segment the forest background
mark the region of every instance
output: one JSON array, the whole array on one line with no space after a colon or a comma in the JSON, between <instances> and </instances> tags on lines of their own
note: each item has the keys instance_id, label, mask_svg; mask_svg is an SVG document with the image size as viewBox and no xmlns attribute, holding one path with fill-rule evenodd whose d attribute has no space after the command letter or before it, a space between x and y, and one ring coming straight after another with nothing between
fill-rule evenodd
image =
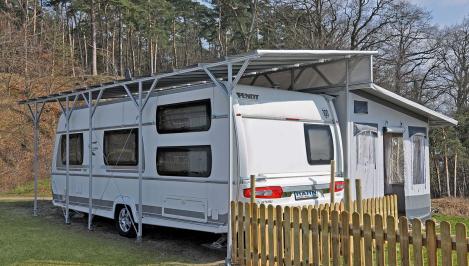
<instances>
[{"instance_id":1,"label":"forest background","mask_svg":"<svg viewBox=\"0 0 469 266\"><path fill-rule=\"evenodd\" d=\"M380 54L375 57L374 72L376 84L428 107L456 118L459 122L458 126L431 130L430 140L431 189L433 197L450 196L469 197L469 16L453 25L438 25L432 19L430 11L407 1L389 0L208 0L202 1L176 0L0 0L0 192L10 190L32 180L32 122L27 110L16 102L21 99L58 92L76 87L122 78L127 70L135 76L171 71L189 65L255 49L334 49L377 50ZM40 151L41 179L49 178L51 153L56 123L60 108L50 104L44 111L40 131Z\"/></svg>"}]
</instances>

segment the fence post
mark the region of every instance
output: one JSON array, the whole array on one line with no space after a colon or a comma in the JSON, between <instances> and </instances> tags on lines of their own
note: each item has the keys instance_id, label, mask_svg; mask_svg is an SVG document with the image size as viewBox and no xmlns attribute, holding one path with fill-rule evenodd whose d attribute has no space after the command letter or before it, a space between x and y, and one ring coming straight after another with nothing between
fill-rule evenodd
<instances>
[{"instance_id":1,"label":"fence post","mask_svg":"<svg viewBox=\"0 0 469 266\"><path fill-rule=\"evenodd\" d=\"M466 231L466 227L465 225L461 223L457 223L455 227L456 231L456 243L457 261L457 265L462 266L466 266L468 265L467 258L467 252L468 252L467 248Z\"/></svg>"},{"instance_id":2,"label":"fence post","mask_svg":"<svg viewBox=\"0 0 469 266\"><path fill-rule=\"evenodd\" d=\"M345 187L344 198L345 212L346 210L349 214L351 212L351 208L350 189L350 180L351 179L347 178L343 181L345 181Z\"/></svg>"},{"instance_id":3,"label":"fence post","mask_svg":"<svg viewBox=\"0 0 469 266\"><path fill-rule=\"evenodd\" d=\"M431 266L436 266L437 264L437 238L435 230L435 222L432 220L427 220L425 223L426 237L426 241L427 241L426 245L428 254L428 265Z\"/></svg>"},{"instance_id":4,"label":"fence post","mask_svg":"<svg viewBox=\"0 0 469 266\"><path fill-rule=\"evenodd\" d=\"M335 160L331 160L331 165L330 182L330 186L329 190L330 194L330 202L331 206L333 206L335 202Z\"/></svg>"},{"instance_id":5,"label":"fence post","mask_svg":"<svg viewBox=\"0 0 469 266\"><path fill-rule=\"evenodd\" d=\"M255 190L256 186L255 181L256 183L255 176L256 175L250 175L250 191L251 189L250 201L251 203L255 203L256 192Z\"/></svg>"},{"instance_id":6,"label":"fence post","mask_svg":"<svg viewBox=\"0 0 469 266\"><path fill-rule=\"evenodd\" d=\"M363 219L363 213L362 196L361 183L361 179L357 178L356 180L355 178L356 201L357 205L357 212L359 213L360 217L360 223Z\"/></svg>"}]
</instances>

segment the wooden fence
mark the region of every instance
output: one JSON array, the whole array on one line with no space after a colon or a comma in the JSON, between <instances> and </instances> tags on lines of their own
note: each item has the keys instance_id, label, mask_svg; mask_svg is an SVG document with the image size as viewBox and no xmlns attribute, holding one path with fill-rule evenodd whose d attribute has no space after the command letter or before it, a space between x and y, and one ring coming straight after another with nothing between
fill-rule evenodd
<instances>
[{"instance_id":1,"label":"wooden fence","mask_svg":"<svg viewBox=\"0 0 469 266\"><path fill-rule=\"evenodd\" d=\"M406 217L397 218L396 196L387 196L382 198L363 201L363 214L345 211L342 204L335 204L332 208L328 205L299 207L283 207L251 203L231 202L232 218L232 258L234 264L245 265L396 265L430 265L452 265L453 261L459 265L467 265L468 241L466 237L466 227L462 224L455 225L456 236L451 236L449 223L443 221L440 225L440 233L436 234L436 226L433 220L426 221L424 225L417 218L409 223ZM351 206L358 206L357 202L353 202ZM358 209L353 207L353 212Z\"/></svg>"}]
</instances>

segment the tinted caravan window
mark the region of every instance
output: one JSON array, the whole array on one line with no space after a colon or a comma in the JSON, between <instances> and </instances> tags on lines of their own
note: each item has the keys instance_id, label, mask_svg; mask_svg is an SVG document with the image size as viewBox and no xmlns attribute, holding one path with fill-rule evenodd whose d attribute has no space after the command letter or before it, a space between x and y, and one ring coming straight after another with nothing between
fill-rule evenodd
<instances>
[{"instance_id":1,"label":"tinted caravan window","mask_svg":"<svg viewBox=\"0 0 469 266\"><path fill-rule=\"evenodd\" d=\"M323 125L305 124L304 127L305 138L308 163L311 165L324 164L329 164L334 157L332 134L329 125Z\"/></svg>"},{"instance_id":2,"label":"tinted caravan window","mask_svg":"<svg viewBox=\"0 0 469 266\"><path fill-rule=\"evenodd\" d=\"M174 176L207 177L209 177L211 173L212 161L211 148L208 144L204 146L189 146L167 147L158 147L157 152L156 165L157 163L157 170L159 175Z\"/></svg>"},{"instance_id":3,"label":"tinted caravan window","mask_svg":"<svg viewBox=\"0 0 469 266\"><path fill-rule=\"evenodd\" d=\"M127 166L133 166L138 165L138 130L136 127L131 129L104 131L104 161L106 165Z\"/></svg>"},{"instance_id":4,"label":"tinted caravan window","mask_svg":"<svg viewBox=\"0 0 469 266\"><path fill-rule=\"evenodd\" d=\"M157 107L157 116L156 114L157 122L157 130L159 134L170 133L175 133L199 131L208 131L211 125L211 112L210 99L166 105L161 105Z\"/></svg>"},{"instance_id":5,"label":"tinted caravan window","mask_svg":"<svg viewBox=\"0 0 469 266\"><path fill-rule=\"evenodd\" d=\"M81 133L77 133L75 134L69 134L69 165L82 165L83 161L83 134ZM62 135L61 138L61 161L63 165L66 165L66 135Z\"/></svg>"}]
</instances>

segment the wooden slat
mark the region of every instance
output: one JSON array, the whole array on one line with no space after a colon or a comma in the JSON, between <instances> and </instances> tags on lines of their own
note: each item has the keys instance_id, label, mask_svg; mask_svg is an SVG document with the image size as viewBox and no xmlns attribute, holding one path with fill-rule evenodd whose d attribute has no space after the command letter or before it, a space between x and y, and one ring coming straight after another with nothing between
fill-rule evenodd
<instances>
[{"instance_id":1,"label":"wooden slat","mask_svg":"<svg viewBox=\"0 0 469 266\"><path fill-rule=\"evenodd\" d=\"M375 217L375 229L376 249L376 262L378 266L384 266L384 238L383 223L383 219L381 215L377 214Z\"/></svg>"},{"instance_id":2,"label":"wooden slat","mask_svg":"<svg viewBox=\"0 0 469 266\"><path fill-rule=\"evenodd\" d=\"M293 247L293 261L294 265L300 265L301 263L301 250L302 252L301 242L300 221L301 223L300 216L300 211L298 207L294 207L292 208L293 214L293 221L292 219L293 225L293 232L292 236L293 240L291 244Z\"/></svg>"},{"instance_id":3,"label":"wooden slat","mask_svg":"<svg viewBox=\"0 0 469 266\"><path fill-rule=\"evenodd\" d=\"M269 247L268 258L270 266L274 266L275 264L276 248L277 241L276 240L276 229L274 224L275 214L274 209L272 205L269 205L267 209L268 215L267 213L268 221L268 234L267 232Z\"/></svg>"},{"instance_id":4,"label":"wooden slat","mask_svg":"<svg viewBox=\"0 0 469 266\"><path fill-rule=\"evenodd\" d=\"M254 203L255 204L251 204L252 208L251 207L252 213L252 220L251 224L252 236L252 244L251 248L253 256L253 265L259 265L259 216L259 212L258 205Z\"/></svg>"},{"instance_id":5,"label":"wooden slat","mask_svg":"<svg viewBox=\"0 0 469 266\"><path fill-rule=\"evenodd\" d=\"M329 256L330 252L329 243L329 214L327 210L323 210L322 212L321 210L321 238L322 256L321 260L323 266L329 266L330 264Z\"/></svg>"},{"instance_id":6,"label":"wooden slat","mask_svg":"<svg viewBox=\"0 0 469 266\"><path fill-rule=\"evenodd\" d=\"M467 246L466 231L466 226L462 223L457 223L456 226L456 246L457 260L458 266L467 266L468 264L467 254L468 252Z\"/></svg>"},{"instance_id":7,"label":"wooden slat","mask_svg":"<svg viewBox=\"0 0 469 266\"><path fill-rule=\"evenodd\" d=\"M393 216L393 209L392 205L391 196L386 196L386 200L388 209L386 216L386 217L391 216Z\"/></svg>"},{"instance_id":8,"label":"wooden slat","mask_svg":"<svg viewBox=\"0 0 469 266\"><path fill-rule=\"evenodd\" d=\"M388 216L388 210L387 199L385 195L382 199L383 201L383 211L382 215L383 221L383 228L386 228L387 226L387 221L386 217Z\"/></svg>"},{"instance_id":9,"label":"wooden slat","mask_svg":"<svg viewBox=\"0 0 469 266\"><path fill-rule=\"evenodd\" d=\"M352 220L353 248L353 252L354 250L353 259L353 265L362 265L362 254L363 250L362 247L362 243L360 217L360 213L356 212L352 214Z\"/></svg>"},{"instance_id":10,"label":"wooden slat","mask_svg":"<svg viewBox=\"0 0 469 266\"><path fill-rule=\"evenodd\" d=\"M437 264L437 239L435 229L435 222L432 220L428 220L425 222L426 238L426 245L427 249L428 265L431 266L436 266Z\"/></svg>"},{"instance_id":11,"label":"wooden slat","mask_svg":"<svg viewBox=\"0 0 469 266\"><path fill-rule=\"evenodd\" d=\"M442 264L446 266L451 266L452 264L452 246L450 230L450 225L447 221L442 221L440 224L440 230L442 257Z\"/></svg>"},{"instance_id":12,"label":"wooden slat","mask_svg":"<svg viewBox=\"0 0 469 266\"><path fill-rule=\"evenodd\" d=\"M283 224L284 234L284 264L287 266L292 265L292 251L291 246L292 248L291 241L291 237L292 239L291 232L291 208L287 205L284 210L284 220Z\"/></svg>"},{"instance_id":13,"label":"wooden slat","mask_svg":"<svg viewBox=\"0 0 469 266\"><path fill-rule=\"evenodd\" d=\"M264 204L261 204L260 208L259 209L260 227L259 228L260 232L259 237L259 241L261 257L261 265L267 265L267 250L268 252L269 244L268 239L266 235L266 208Z\"/></svg>"},{"instance_id":14,"label":"wooden slat","mask_svg":"<svg viewBox=\"0 0 469 266\"><path fill-rule=\"evenodd\" d=\"M339 221L339 212L335 211L333 211L330 216L331 226L331 239L332 259L332 265L340 265L340 242Z\"/></svg>"},{"instance_id":15,"label":"wooden slat","mask_svg":"<svg viewBox=\"0 0 469 266\"><path fill-rule=\"evenodd\" d=\"M311 222L312 242L312 254L313 258L312 261L314 266L319 266L320 264L320 236L319 234L320 232L318 227L319 223L319 218L318 209L314 208L312 208L310 212L311 212Z\"/></svg>"},{"instance_id":16,"label":"wooden slat","mask_svg":"<svg viewBox=\"0 0 469 266\"><path fill-rule=\"evenodd\" d=\"M347 266L351 265L351 254L350 233L349 229L350 225L350 214L346 211L341 213L341 224L342 226L341 237L343 261L343 265Z\"/></svg>"},{"instance_id":17,"label":"wooden slat","mask_svg":"<svg viewBox=\"0 0 469 266\"><path fill-rule=\"evenodd\" d=\"M375 215L378 214L382 213L381 212L380 207L380 198L374 198L375 202L376 202L375 209ZM372 221L374 222L375 221L375 217L372 217Z\"/></svg>"},{"instance_id":18,"label":"wooden slat","mask_svg":"<svg viewBox=\"0 0 469 266\"><path fill-rule=\"evenodd\" d=\"M232 238L231 249L232 261L237 264L238 259L238 255L237 250L238 252L237 242L238 238L237 229L237 220L238 218L236 209L237 205L233 200L230 205L231 209L231 234Z\"/></svg>"},{"instance_id":19,"label":"wooden slat","mask_svg":"<svg viewBox=\"0 0 469 266\"><path fill-rule=\"evenodd\" d=\"M366 266L372 266L373 264L372 233L371 222L371 218L370 214L366 213L363 217L363 224L364 244L364 261Z\"/></svg>"},{"instance_id":20,"label":"wooden slat","mask_svg":"<svg viewBox=\"0 0 469 266\"><path fill-rule=\"evenodd\" d=\"M251 205L250 203L245 203L245 220L244 224L245 240L246 260L246 265L252 265L252 241L251 220L251 216L252 212Z\"/></svg>"},{"instance_id":21,"label":"wooden slat","mask_svg":"<svg viewBox=\"0 0 469 266\"><path fill-rule=\"evenodd\" d=\"M277 225L276 223L277 231L277 265L283 265L284 244L283 225L283 217L284 219L283 212L283 208L280 206L276 206L276 219Z\"/></svg>"},{"instance_id":22,"label":"wooden slat","mask_svg":"<svg viewBox=\"0 0 469 266\"><path fill-rule=\"evenodd\" d=\"M408 226L408 222L407 217L403 216L399 218L399 228L400 244L401 264L403 266L409 266L409 239Z\"/></svg>"},{"instance_id":23,"label":"wooden slat","mask_svg":"<svg viewBox=\"0 0 469 266\"><path fill-rule=\"evenodd\" d=\"M242 202L238 202L237 214L238 218L238 226L237 224L238 232L238 263L242 264L246 264L245 259L245 238L244 221L245 217L244 212L244 206Z\"/></svg>"},{"instance_id":24,"label":"wooden slat","mask_svg":"<svg viewBox=\"0 0 469 266\"><path fill-rule=\"evenodd\" d=\"M423 265L422 242L422 230L421 221L418 219L413 219L412 222L412 235L413 255L413 262L415 266L421 266Z\"/></svg>"},{"instance_id":25,"label":"wooden slat","mask_svg":"<svg viewBox=\"0 0 469 266\"><path fill-rule=\"evenodd\" d=\"M387 236L387 250L388 258L387 265L394 266L398 265L397 264L396 255L396 235L395 222L395 218L392 216L388 216L387 219L387 230L386 228Z\"/></svg>"},{"instance_id":26,"label":"wooden slat","mask_svg":"<svg viewBox=\"0 0 469 266\"><path fill-rule=\"evenodd\" d=\"M302 257L303 265L308 265L312 262L311 257L311 231L309 227L310 227L311 222L310 213L308 209L309 208L304 207L301 211L302 231Z\"/></svg>"}]
</instances>

